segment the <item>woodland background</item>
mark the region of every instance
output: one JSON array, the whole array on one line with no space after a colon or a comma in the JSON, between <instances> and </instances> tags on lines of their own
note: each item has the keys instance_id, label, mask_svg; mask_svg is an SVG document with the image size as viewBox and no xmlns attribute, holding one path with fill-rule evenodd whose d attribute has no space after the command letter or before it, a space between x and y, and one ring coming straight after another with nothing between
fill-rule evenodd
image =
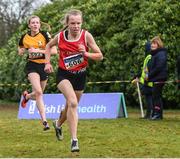
<instances>
[{"instance_id":1,"label":"woodland background","mask_svg":"<svg viewBox=\"0 0 180 159\"><path fill-rule=\"evenodd\" d=\"M3 10L6 4L6 1L0 1L0 32L1 36L0 41L0 100L19 101L21 94L24 89L30 89L27 79L24 72L24 68L26 63L26 56L20 58L17 54L17 50L18 42L22 34L28 31L26 20L31 13L40 16L41 20L49 24L52 29L50 30L45 26L43 26L42 30L48 30L53 36L63 27L60 21L68 10L73 8L80 9L83 13L83 18L84 20L83 27L92 33L97 43L100 47L105 57L102 62L89 61L88 76L87 82L108 81L131 80L141 69L145 55L144 54L144 44L150 39L157 35L161 37L168 51L168 81L173 81L177 79L176 66L176 62L177 58L180 54L180 0L174 0L118 0L56 0L37 6L42 1L37 1L36 7L33 8L32 4L33 0L22 1L18 0L18 10L16 9L14 13L12 8L16 8L15 6L10 9ZM136 87L130 83L112 83L110 84L95 84L87 85L85 92L124 92L127 104L133 107L138 106L138 101ZM163 93L163 100L166 108L180 108L180 92L177 88L177 84L172 82L166 84ZM57 89L55 85L55 72L50 77L45 93L58 93ZM51 60L55 70L57 69L57 62L58 56L54 55ZM4 15L8 15L6 20ZM4 13L8 10L7 14Z\"/></svg>"}]
</instances>

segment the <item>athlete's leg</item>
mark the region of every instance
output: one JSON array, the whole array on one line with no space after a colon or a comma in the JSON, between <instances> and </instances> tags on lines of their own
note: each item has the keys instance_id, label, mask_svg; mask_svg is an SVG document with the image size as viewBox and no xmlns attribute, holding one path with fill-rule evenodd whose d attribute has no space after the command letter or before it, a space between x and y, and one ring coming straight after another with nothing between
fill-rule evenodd
<instances>
[{"instance_id":1,"label":"athlete's leg","mask_svg":"<svg viewBox=\"0 0 180 159\"><path fill-rule=\"evenodd\" d=\"M33 90L32 92L27 94L26 97L27 101L29 99L36 100L35 91ZM44 92L47 82L47 80L43 80L45 81L41 81L40 84L43 91Z\"/></svg>"},{"instance_id":2,"label":"athlete's leg","mask_svg":"<svg viewBox=\"0 0 180 159\"><path fill-rule=\"evenodd\" d=\"M65 108L61 110L60 116L59 117L57 121L57 127L61 127L62 124L66 121L67 117L67 111L68 107L66 102Z\"/></svg>"},{"instance_id":3,"label":"athlete's leg","mask_svg":"<svg viewBox=\"0 0 180 159\"><path fill-rule=\"evenodd\" d=\"M61 110L61 113L57 122L57 126L60 127L61 127L62 124L66 121L67 117L67 111L68 107L66 102L66 104L65 109ZM75 91L75 93L77 98L78 104L82 95L83 91Z\"/></svg>"},{"instance_id":4,"label":"athlete's leg","mask_svg":"<svg viewBox=\"0 0 180 159\"><path fill-rule=\"evenodd\" d=\"M44 80L40 82L43 93L46 87L47 83L47 81L49 80Z\"/></svg>"},{"instance_id":5,"label":"athlete's leg","mask_svg":"<svg viewBox=\"0 0 180 159\"><path fill-rule=\"evenodd\" d=\"M44 104L43 99L43 90L41 86L40 79L40 78L39 74L32 72L34 73L29 73L28 76L28 78L31 84L32 84L32 88L35 96L37 106L41 117L42 121L46 121L46 117Z\"/></svg>"},{"instance_id":6,"label":"athlete's leg","mask_svg":"<svg viewBox=\"0 0 180 159\"><path fill-rule=\"evenodd\" d=\"M62 93L65 97L66 99L67 115L66 113L70 132L71 134L71 138L73 139L77 139L77 131L78 119L78 115L77 111L78 101L74 90L71 84L68 80L63 80L58 84L58 88Z\"/></svg>"},{"instance_id":7,"label":"athlete's leg","mask_svg":"<svg viewBox=\"0 0 180 159\"><path fill-rule=\"evenodd\" d=\"M36 100L35 93L33 90L32 92L27 94L26 97L27 100L32 99L32 100Z\"/></svg>"}]
</instances>

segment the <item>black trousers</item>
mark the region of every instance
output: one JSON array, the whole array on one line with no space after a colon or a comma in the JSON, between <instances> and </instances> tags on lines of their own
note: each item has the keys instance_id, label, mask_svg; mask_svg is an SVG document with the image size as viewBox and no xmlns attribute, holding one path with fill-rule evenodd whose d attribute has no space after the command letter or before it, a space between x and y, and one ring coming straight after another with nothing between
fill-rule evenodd
<instances>
[{"instance_id":1,"label":"black trousers","mask_svg":"<svg viewBox=\"0 0 180 159\"><path fill-rule=\"evenodd\" d=\"M144 84L145 85L140 85L142 95L144 95L145 99L145 103L147 108L146 111L146 117L150 117L153 111L153 102L152 91L152 87L150 87Z\"/></svg>"},{"instance_id":2,"label":"black trousers","mask_svg":"<svg viewBox=\"0 0 180 159\"><path fill-rule=\"evenodd\" d=\"M152 113L153 109L153 102L152 95L145 95L145 99L147 107L146 114L147 117L150 117Z\"/></svg>"},{"instance_id":3,"label":"black trousers","mask_svg":"<svg viewBox=\"0 0 180 159\"><path fill-rule=\"evenodd\" d=\"M162 116L163 116L163 107L162 96L162 92L164 85L164 83L156 83L158 84L154 84L152 91L153 99L153 114L158 114Z\"/></svg>"}]
</instances>

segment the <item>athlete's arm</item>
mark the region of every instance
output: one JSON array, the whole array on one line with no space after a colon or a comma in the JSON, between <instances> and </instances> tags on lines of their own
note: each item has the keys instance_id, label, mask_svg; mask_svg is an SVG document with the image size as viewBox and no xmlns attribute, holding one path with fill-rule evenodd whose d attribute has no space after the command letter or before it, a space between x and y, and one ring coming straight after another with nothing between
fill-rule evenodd
<instances>
[{"instance_id":1,"label":"athlete's arm","mask_svg":"<svg viewBox=\"0 0 180 159\"><path fill-rule=\"evenodd\" d=\"M26 50L24 47L23 43L23 39L25 35L26 34L22 35L19 41L18 50L18 55L22 56Z\"/></svg>"},{"instance_id":2,"label":"athlete's arm","mask_svg":"<svg viewBox=\"0 0 180 159\"><path fill-rule=\"evenodd\" d=\"M54 38L50 41L47 43L45 50L45 56L46 62L45 69L44 70L49 73L53 72L53 70L52 66L50 62L51 52L50 52L52 47L56 47L56 44L58 44L58 35L56 35L55 38Z\"/></svg>"},{"instance_id":3,"label":"athlete's arm","mask_svg":"<svg viewBox=\"0 0 180 159\"><path fill-rule=\"evenodd\" d=\"M57 54L57 48L58 47L55 46L51 47L50 51L51 55L53 55Z\"/></svg>"},{"instance_id":4,"label":"athlete's arm","mask_svg":"<svg viewBox=\"0 0 180 159\"><path fill-rule=\"evenodd\" d=\"M46 41L46 43L47 43L52 40L52 38L49 32L45 32L43 31L41 32L44 37L45 37ZM57 50L56 46L53 46L50 50L50 52L53 56L53 54L57 54ZM42 53L45 53L45 51L44 49ZM41 53L41 52L40 51L40 53Z\"/></svg>"},{"instance_id":5,"label":"athlete's arm","mask_svg":"<svg viewBox=\"0 0 180 159\"><path fill-rule=\"evenodd\" d=\"M18 55L22 56L26 50L26 49L22 47L18 47Z\"/></svg>"},{"instance_id":6,"label":"athlete's arm","mask_svg":"<svg viewBox=\"0 0 180 159\"><path fill-rule=\"evenodd\" d=\"M58 42L58 35L56 35L52 40L47 43L45 50L45 57L48 63L49 61L50 63L51 50L54 46L55 48ZM56 51L57 51L57 50L56 49Z\"/></svg>"},{"instance_id":7,"label":"athlete's arm","mask_svg":"<svg viewBox=\"0 0 180 159\"><path fill-rule=\"evenodd\" d=\"M103 55L100 49L96 43L92 35L88 32L87 31L86 36L87 45L91 50L93 52L89 53L91 52L85 52L84 55L89 58L93 60L94 60L98 61L103 60Z\"/></svg>"}]
</instances>

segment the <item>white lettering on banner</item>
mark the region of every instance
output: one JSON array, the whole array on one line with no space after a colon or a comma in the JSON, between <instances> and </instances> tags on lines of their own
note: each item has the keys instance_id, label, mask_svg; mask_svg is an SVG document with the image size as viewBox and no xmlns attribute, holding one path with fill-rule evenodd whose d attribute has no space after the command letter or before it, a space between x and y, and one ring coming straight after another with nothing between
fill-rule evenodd
<instances>
[{"instance_id":1,"label":"white lettering on banner","mask_svg":"<svg viewBox=\"0 0 180 159\"><path fill-rule=\"evenodd\" d=\"M58 105L57 107L52 105L49 106L45 105L46 113L50 113L48 114L55 113L60 113L63 108L64 110L65 105L64 107L64 103L63 105Z\"/></svg>"},{"instance_id":2,"label":"white lettering on banner","mask_svg":"<svg viewBox=\"0 0 180 159\"><path fill-rule=\"evenodd\" d=\"M84 106L79 106L78 108L78 112L81 113L97 113L95 112L100 113L105 113L106 111L106 106L102 105L94 105L92 106L88 106L84 107L86 106L82 107Z\"/></svg>"},{"instance_id":3,"label":"white lettering on banner","mask_svg":"<svg viewBox=\"0 0 180 159\"><path fill-rule=\"evenodd\" d=\"M47 107L46 105L46 113L56 113L56 107L55 107L52 105L51 105Z\"/></svg>"},{"instance_id":4,"label":"white lettering on banner","mask_svg":"<svg viewBox=\"0 0 180 159\"><path fill-rule=\"evenodd\" d=\"M31 100L29 108L29 114L34 114L36 106L36 101Z\"/></svg>"},{"instance_id":5,"label":"white lettering on banner","mask_svg":"<svg viewBox=\"0 0 180 159\"><path fill-rule=\"evenodd\" d=\"M106 106L102 105L95 105L97 104L90 106L78 106L78 113L83 113L81 114L86 113L106 113ZM55 105L48 105L50 106L45 105L45 109L47 114L53 114L58 113L58 115L61 111L61 110L65 108L65 107L64 103L63 105L53 106ZM29 108L29 114L34 114L35 112L36 105L36 101L31 100ZM39 114L39 112L37 109L37 113Z\"/></svg>"},{"instance_id":6,"label":"white lettering on banner","mask_svg":"<svg viewBox=\"0 0 180 159\"><path fill-rule=\"evenodd\" d=\"M82 99L78 105L77 110L78 116L79 114L79 119L87 119L110 118L127 117L126 108L124 97L123 93L84 93L82 97ZM66 104L64 96L61 94L44 94L43 97L45 106L45 110L47 117L47 119L57 119L61 113L61 111L65 108ZM19 105L19 109L18 118L21 119L40 119L41 117L40 113L38 110L37 104L35 100L29 100L26 108L22 108L21 105L21 101L23 100L23 96L22 95L20 101Z\"/></svg>"},{"instance_id":7,"label":"white lettering on banner","mask_svg":"<svg viewBox=\"0 0 180 159\"><path fill-rule=\"evenodd\" d=\"M61 105L58 105L57 112L57 113L61 113L61 110L65 109L65 106L63 105L59 106Z\"/></svg>"}]
</instances>

